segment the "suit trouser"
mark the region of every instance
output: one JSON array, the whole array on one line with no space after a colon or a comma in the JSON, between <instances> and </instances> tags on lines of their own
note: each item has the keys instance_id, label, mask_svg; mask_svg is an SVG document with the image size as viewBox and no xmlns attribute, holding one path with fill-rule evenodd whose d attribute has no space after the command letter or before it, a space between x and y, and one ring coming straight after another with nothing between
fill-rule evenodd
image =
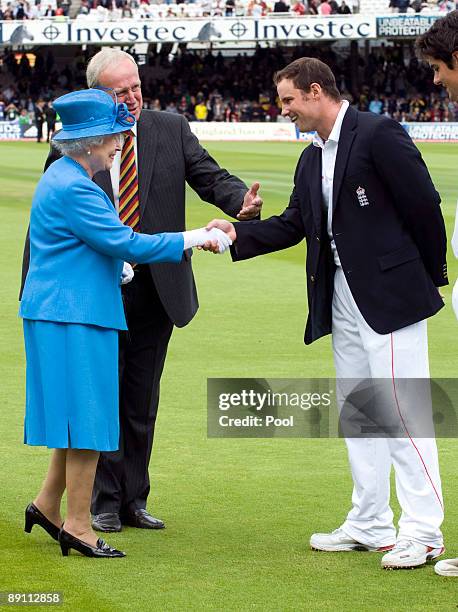
<instances>
[{"instance_id":1,"label":"suit trouser","mask_svg":"<svg viewBox=\"0 0 458 612\"><path fill-rule=\"evenodd\" d=\"M412 415L405 415L406 403L395 397L393 414L399 417L399 426L405 435L398 437L346 438L346 442L354 485L351 509L342 527L349 536L362 543L373 546L383 546L391 544L396 540L396 531L393 522L393 513L389 505L391 465L395 470L396 493L402 510L399 526L398 539L407 538L429 546L438 547L444 545L440 528L443 518L443 504L436 443L434 437L412 437L408 430ZM415 378L429 379L429 370L426 320L385 335L378 334L371 329L362 316L354 300L342 270L338 266L334 282L332 339L338 389L338 400L341 407L345 397L345 379L390 379L386 383L396 385L396 379Z\"/></svg>"},{"instance_id":2,"label":"suit trouser","mask_svg":"<svg viewBox=\"0 0 458 612\"><path fill-rule=\"evenodd\" d=\"M120 437L119 451L109 453L101 453L96 473L91 510L93 514L116 512L122 516L137 509L145 508L150 486L148 469L152 448L159 398L160 381L173 326L159 299L148 266L139 266L132 281L123 287L123 298L129 331L119 333Z\"/></svg>"}]
</instances>

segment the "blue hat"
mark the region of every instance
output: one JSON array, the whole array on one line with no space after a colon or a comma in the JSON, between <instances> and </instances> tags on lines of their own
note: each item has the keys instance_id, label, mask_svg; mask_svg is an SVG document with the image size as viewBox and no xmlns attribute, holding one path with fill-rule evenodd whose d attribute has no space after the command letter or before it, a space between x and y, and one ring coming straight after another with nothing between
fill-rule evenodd
<instances>
[{"instance_id":1,"label":"blue hat","mask_svg":"<svg viewBox=\"0 0 458 612\"><path fill-rule=\"evenodd\" d=\"M122 103L117 104L108 93L99 89L86 89L65 94L54 101L53 105L62 122L62 129L54 136L52 140L66 140L115 134L128 130L136 124L135 116L128 111L126 104Z\"/></svg>"}]
</instances>

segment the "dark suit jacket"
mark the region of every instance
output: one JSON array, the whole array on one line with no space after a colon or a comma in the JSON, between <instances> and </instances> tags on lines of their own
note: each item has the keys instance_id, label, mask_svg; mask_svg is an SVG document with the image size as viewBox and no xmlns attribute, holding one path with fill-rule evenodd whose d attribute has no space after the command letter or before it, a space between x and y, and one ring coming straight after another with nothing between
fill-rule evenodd
<instances>
[{"instance_id":1,"label":"dark suit jacket","mask_svg":"<svg viewBox=\"0 0 458 612\"><path fill-rule=\"evenodd\" d=\"M440 199L419 152L403 128L393 120L370 113L361 113L349 107L343 121L335 166L333 196L333 234L343 270L354 298L365 320L377 333L385 334L422 320L436 313L444 305L435 286L447 285L445 228L440 208ZM312 145L303 151L296 169L294 187L288 207L282 214L263 221L252 221L236 225L237 240L232 249L233 260L240 260L289 247L298 243L305 237L307 242L306 266L309 314L305 332L306 345L331 332L334 266L326 225L326 217L322 203L321 172L321 149ZM364 189L368 204L363 206L357 192L360 187Z\"/></svg>"},{"instance_id":2,"label":"dark suit jacket","mask_svg":"<svg viewBox=\"0 0 458 612\"><path fill-rule=\"evenodd\" d=\"M141 213L141 232L148 233L184 231L185 227L185 181L193 188L202 199L216 205L233 218L240 211L247 186L239 179L220 168L214 159L201 146L183 117L169 113L143 110L138 123L138 158L139 198ZM150 266L152 277L163 305L173 323L179 327L185 326L194 316L198 308L198 299L191 264L192 249L184 253L183 261L179 264L154 264ZM113 197L110 172L99 172L94 178L95 182L103 188L113 202ZM23 261L21 295L29 263L29 241L27 236ZM48 158L45 168L60 156L53 148Z\"/></svg>"}]
</instances>

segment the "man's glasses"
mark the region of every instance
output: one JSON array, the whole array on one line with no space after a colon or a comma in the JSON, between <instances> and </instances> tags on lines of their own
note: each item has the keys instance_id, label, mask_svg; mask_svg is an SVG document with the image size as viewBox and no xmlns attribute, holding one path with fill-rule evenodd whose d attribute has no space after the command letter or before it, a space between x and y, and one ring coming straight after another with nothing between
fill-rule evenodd
<instances>
[{"instance_id":1,"label":"man's glasses","mask_svg":"<svg viewBox=\"0 0 458 612\"><path fill-rule=\"evenodd\" d=\"M124 101L128 97L130 93L135 94L139 93L141 89L141 84L139 83L128 88L124 88L119 90L112 88L100 86L94 88L104 91L110 95L114 99L115 103L119 103Z\"/></svg>"}]
</instances>

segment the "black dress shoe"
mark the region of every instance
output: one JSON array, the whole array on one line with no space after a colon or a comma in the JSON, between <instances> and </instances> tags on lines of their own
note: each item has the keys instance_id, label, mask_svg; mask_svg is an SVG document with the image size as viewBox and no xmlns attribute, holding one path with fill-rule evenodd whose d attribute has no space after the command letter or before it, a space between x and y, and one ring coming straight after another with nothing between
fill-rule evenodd
<instances>
[{"instance_id":1,"label":"black dress shoe","mask_svg":"<svg viewBox=\"0 0 458 612\"><path fill-rule=\"evenodd\" d=\"M40 525L53 539L57 541L58 539L60 527L59 527L54 524L32 503L27 506L25 513L25 525L24 529L26 533L30 533L34 524Z\"/></svg>"},{"instance_id":2,"label":"black dress shoe","mask_svg":"<svg viewBox=\"0 0 458 612\"><path fill-rule=\"evenodd\" d=\"M150 515L145 509L140 509L133 512L134 513L129 513L123 521L124 524L134 527L144 529L161 529L165 527L165 525L163 521Z\"/></svg>"},{"instance_id":3,"label":"black dress shoe","mask_svg":"<svg viewBox=\"0 0 458 612\"><path fill-rule=\"evenodd\" d=\"M59 533L59 541L63 557L64 556L68 556L70 549L73 549L88 557L104 558L125 557L127 554L111 547L102 539L100 537L97 541L96 548L71 535L62 528Z\"/></svg>"},{"instance_id":4,"label":"black dress shoe","mask_svg":"<svg viewBox=\"0 0 458 612\"><path fill-rule=\"evenodd\" d=\"M100 513L102 514L92 515L92 528L97 531L108 532L120 532L122 528L120 517L117 513Z\"/></svg>"}]
</instances>

